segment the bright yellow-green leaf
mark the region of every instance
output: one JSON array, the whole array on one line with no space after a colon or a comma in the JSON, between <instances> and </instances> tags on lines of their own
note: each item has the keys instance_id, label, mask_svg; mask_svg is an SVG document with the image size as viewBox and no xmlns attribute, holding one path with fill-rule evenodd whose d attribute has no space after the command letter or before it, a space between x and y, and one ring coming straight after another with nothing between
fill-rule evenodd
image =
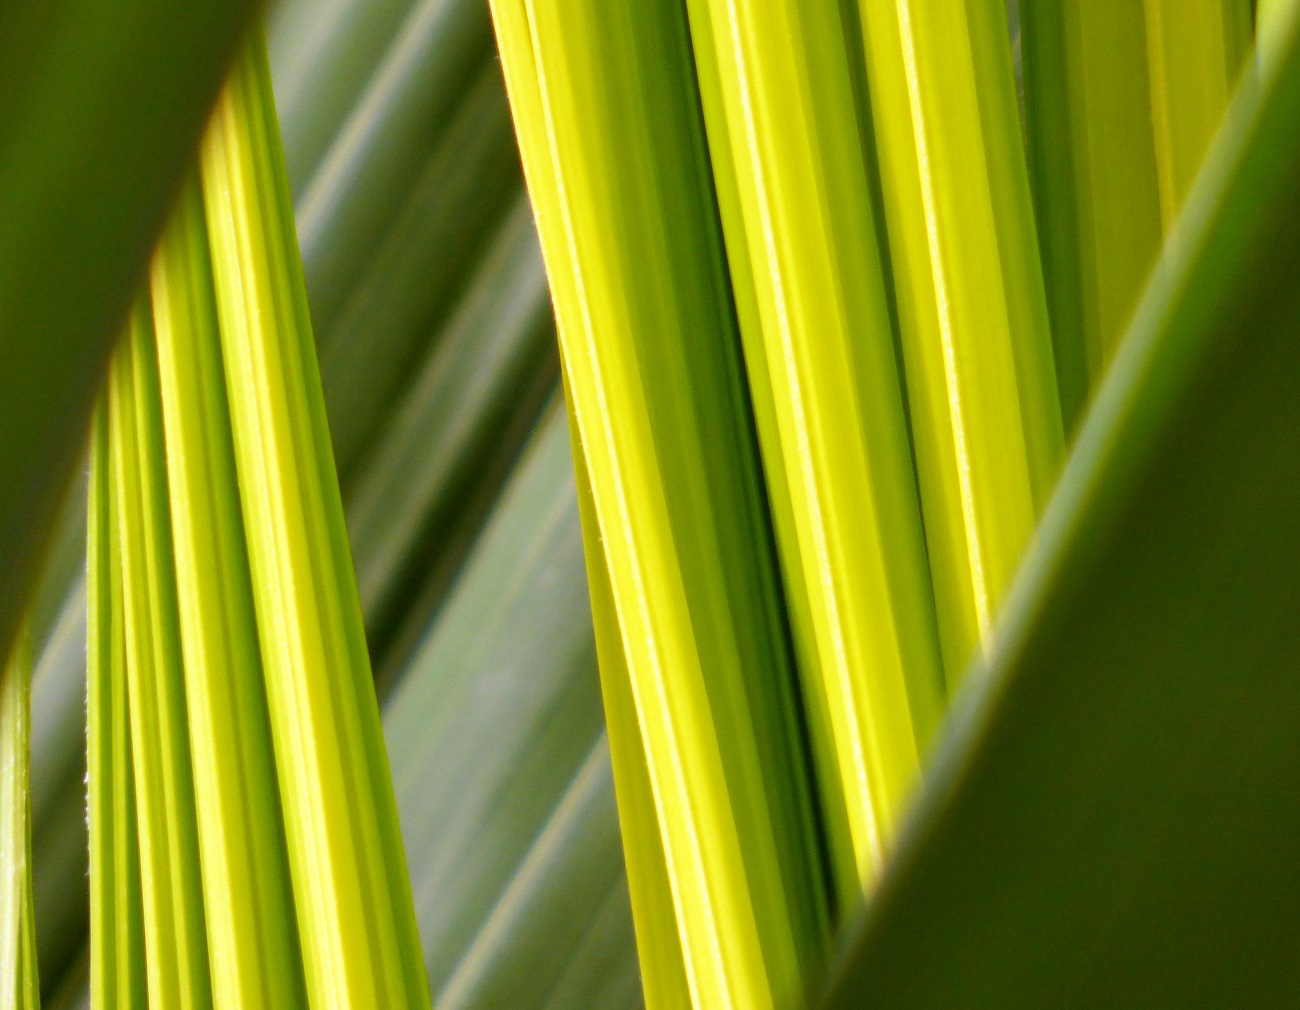
<instances>
[{"instance_id":1,"label":"bright yellow-green leaf","mask_svg":"<svg viewBox=\"0 0 1300 1010\"><path fill-rule=\"evenodd\" d=\"M1290 1007L1300 1005L1300 973L1292 956L1300 898L1294 855L1300 844L1300 622L1300 468L1300 242L1300 22L1290 21L1261 75L1244 77L1086 420L1002 618L995 650L953 724L897 858L850 943L827 1010L1114 1008Z\"/></svg>"},{"instance_id":2,"label":"bright yellow-green leaf","mask_svg":"<svg viewBox=\"0 0 1300 1010\"><path fill-rule=\"evenodd\" d=\"M419 1008L428 1005L428 993L331 449L264 48L257 38L238 61L204 144L202 171L237 469L295 900L310 1003L356 1007Z\"/></svg>"},{"instance_id":3,"label":"bright yellow-green leaf","mask_svg":"<svg viewBox=\"0 0 1300 1010\"><path fill-rule=\"evenodd\" d=\"M919 767L919 758L942 709L944 680L886 285L880 260L865 131L870 128L853 87L861 43L834 5L704 0L689 5L718 189L738 303L752 290L756 309L739 313L746 352L754 400L770 405L773 422L760 425L773 510L788 575L786 599L800 643L799 658L840 901L851 908L877 871Z\"/></svg>"},{"instance_id":4,"label":"bright yellow-green leaf","mask_svg":"<svg viewBox=\"0 0 1300 1010\"><path fill-rule=\"evenodd\" d=\"M155 344L147 300L140 301L133 312L130 329L112 362L108 394L110 482L121 570L126 682L137 817L147 984L150 1003L192 1010L211 1007L211 1000L192 773L179 634Z\"/></svg>"},{"instance_id":5,"label":"bright yellow-green leaf","mask_svg":"<svg viewBox=\"0 0 1300 1010\"><path fill-rule=\"evenodd\" d=\"M0 402L6 414L0 432L0 655L10 647L60 502L75 468L114 338L118 335L157 236L233 52L260 7L251 0L117 0L108 4L78 0L43 0L37 4L6 3L0 16L0 323Z\"/></svg>"},{"instance_id":6,"label":"bright yellow-green leaf","mask_svg":"<svg viewBox=\"0 0 1300 1010\"><path fill-rule=\"evenodd\" d=\"M1160 237L1160 208L1146 66L1145 23L1139 0L1110 3L1064 0L1060 3L1028 3L1020 11L1027 137L1064 423L1072 431L1153 259Z\"/></svg>"},{"instance_id":7,"label":"bright yellow-green leaf","mask_svg":"<svg viewBox=\"0 0 1300 1010\"><path fill-rule=\"evenodd\" d=\"M1275 60L1280 52L1279 48L1286 36L1290 20L1300 13L1300 5L1293 0L1256 0L1255 19L1258 52L1261 60Z\"/></svg>"},{"instance_id":8,"label":"bright yellow-green leaf","mask_svg":"<svg viewBox=\"0 0 1300 1010\"><path fill-rule=\"evenodd\" d=\"M303 983L244 538L201 192L195 178L188 183L154 260L151 287L157 344L185 690L196 792L196 812L214 1003L219 1008L293 1007L306 1005Z\"/></svg>"},{"instance_id":9,"label":"bright yellow-green leaf","mask_svg":"<svg viewBox=\"0 0 1300 1010\"><path fill-rule=\"evenodd\" d=\"M921 494L942 646L949 679L954 683L975 651L988 645L994 616L1056 476L1063 450L1062 424L1024 152L1017 110L1006 18L1002 0L954 0L920 5L906 0L860 0L861 17Z\"/></svg>"},{"instance_id":10,"label":"bright yellow-green leaf","mask_svg":"<svg viewBox=\"0 0 1300 1010\"><path fill-rule=\"evenodd\" d=\"M691 1006L691 996L672 897L672 886L656 815L654 794L640 740L640 729L607 568L602 552L586 551L586 568L601 684L629 890L632 897L632 907L645 1005L656 1010L683 1010ZM594 502L571 406L569 415L578 503L585 545L600 542Z\"/></svg>"},{"instance_id":11,"label":"bright yellow-green leaf","mask_svg":"<svg viewBox=\"0 0 1300 1010\"><path fill-rule=\"evenodd\" d=\"M147 1006L141 888L130 730L126 693L126 661L119 545L112 489L108 409L103 397L96 412L92 435L88 519L87 582L87 770L90 849L90 999L95 1010L143 1010Z\"/></svg>"},{"instance_id":12,"label":"bright yellow-green leaf","mask_svg":"<svg viewBox=\"0 0 1300 1010\"><path fill-rule=\"evenodd\" d=\"M492 6L512 105L556 306L562 355L600 538L587 544L605 560L662 848L688 989L695 1006L779 1007L800 999L824 953L827 925L805 769L800 758L793 685L776 599L774 549L767 539L757 471L707 169L684 12L654 5L502 0ZM633 914L644 901L631 875Z\"/></svg>"}]
</instances>

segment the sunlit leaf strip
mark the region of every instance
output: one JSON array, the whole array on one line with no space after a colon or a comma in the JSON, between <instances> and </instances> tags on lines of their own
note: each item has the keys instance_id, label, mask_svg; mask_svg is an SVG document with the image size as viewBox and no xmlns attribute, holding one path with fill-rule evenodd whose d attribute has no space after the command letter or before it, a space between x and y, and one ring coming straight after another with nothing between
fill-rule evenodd
<instances>
[{"instance_id":1,"label":"sunlit leaf strip","mask_svg":"<svg viewBox=\"0 0 1300 1010\"><path fill-rule=\"evenodd\" d=\"M108 403L112 501L121 568L126 680L138 829L146 971L150 1002L194 1010L212 1005L182 663L180 647L155 346L147 299L135 307L127 336L113 359L109 380Z\"/></svg>"},{"instance_id":2,"label":"sunlit leaf strip","mask_svg":"<svg viewBox=\"0 0 1300 1010\"><path fill-rule=\"evenodd\" d=\"M40 1000L36 959L31 846L30 755L30 691L32 656L30 636L26 626L20 628L10 656L0 669L0 1006L8 1010L38 1010Z\"/></svg>"},{"instance_id":3,"label":"sunlit leaf strip","mask_svg":"<svg viewBox=\"0 0 1300 1010\"><path fill-rule=\"evenodd\" d=\"M1022 45L1028 142L1032 163L1037 217L1044 247L1044 273L1067 411L1071 426L1081 411L1127 318L1160 242L1161 212L1150 109L1144 15L1140 0L1101 4L1068 0L1059 4L1025 4L1022 13Z\"/></svg>"},{"instance_id":4,"label":"sunlit leaf strip","mask_svg":"<svg viewBox=\"0 0 1300 1010\"><path fill-rule=\"evenodd\" d=\"M690 988L677 927L669 872L656 814L653 788L641 745L639 723L604 552L589 547L601 543L593 496L566 382L566 399L573 453L577 498L584 539L586 569L602 694L618 804L624 856L633 913L645 1005L656 1010L683 1010L691 1005Z\"/></svg>"},{"instance_id":5,"label":"sunlit leaf strip","mask_svg":"<svg viewBox=\"0 0 1300 1010\"><path fill-rule=\"evenodd\" d=\"M994 615L1055 478L1063 453L1062 424L1041 270L1017 109L1005 11L1001 0L974 0L944 5L862 1L859 6L878 151L925 525L945 666L954 684L977 649L987 648Z\"/></svg>"},{"instance_id":6,"label":"sunlit leaf strip","mask_svg":"<svg viewBox=\"0 0 1300 1010\"><path fill-rule=\"evenodd\" d=\"M562 353L602 540L678 926L687 986L696 1005L763 1007L798 1000L825 945L826 918L808 903L819 890L802 769L783 719L793 716L788 667L772 634L761 556L740 543L754 519L752 449L731 433L744 412L724 293L716 286L721 249L700 177L704 169L684 21L674 10L624 12L583 5L511 2L492 5L557 310ZM664 55L655 68L630 56L649 50ZM609 219L624 224L617 241L601 223ZM706 453L698 442L704 429L717 441ZM634 912L640 901L632 875Z\"/></svg>"},{"instance_id":7,"label":"sunlit leaf strip","mask_svg":"<svg viewBox=\"0 0 1300 1010\"><path fill-rule=\"evenodd\" d=\"M196 178L188 183L154 260L151 281L178 596L178 612L195 782L203 783L195 798L214 1002L219 1007L292 1007L305 1005L305 998L246 555L202 199Z\"/></svg>"},{"instance_id":8,"label":"sunlit leaf strip","mask_svg":"<svg viewBox=\"0 0 1300 1010\"><path fill-rule=\"evenodd\" d=\"M126 679L125 631L122 613L122 585L112 486L108 410L105 395L96 410L92 433L88 515L87 586L87 769L90 854L90 1001L95 1010L143 1010L147 1005L141 887Z\"/></svg>"},{"instance_id":9,"label":"sunlit leaf strip","mask_svg":"<svg viewBox=\"0 0 1300 1010\"><path fill-rule=\"evenodd\" d=\"M257 39L238 62L204 144L202 170L225 367L255 604L309 1000L314 1005L415 1008L429 1005L421 955L326 423L264 48Z\"/></svg>"},{"instance_id":10,"label":"sunlit leaf strip","mask_svg":"<svg viewBox=\"0 0 1300 1010\"><path fill-rule=\"evenodd\" d=\"M805 613L815 641L799 653L823 788L822 799L842 906L852 907L877 870L943 704L944 679L884 276L878 254L867 164L849 62L853 57L839 9L791 3L760 6L727 0L689 5L714 169L718 187L738 303L754 291L758 319L739 318L762 331L745 334L751 389L756 403L771 403L775 424L761 425L778 534L794 542L786 548L787 602L798 634Z\"/></svg>"}]
</instances>

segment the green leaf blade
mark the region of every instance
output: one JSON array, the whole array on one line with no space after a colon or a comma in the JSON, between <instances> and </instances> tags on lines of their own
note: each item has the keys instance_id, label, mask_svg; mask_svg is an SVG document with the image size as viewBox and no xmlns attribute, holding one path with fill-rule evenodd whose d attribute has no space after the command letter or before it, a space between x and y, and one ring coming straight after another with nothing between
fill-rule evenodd
<instances>
[{"instance_id":1,"label":"green leaf blade","mask_svg":"<svg viewBox=\"0 0 1300 1010\"><path fill-rule=\"evenodd\" d=\"M38 1010L40 1002L36 959L31 836L30 769L30 718L31 642L25 627L0 673L0 1005L15 1010Z\"/></svg>"},{"instance_id":2,"label":"green leaf blade","mask_svg":"<svg viewBox=\"0 0 1300 1010\"><path fill-rule=\"evenodd\" d=\"M988 645L994 616L1055 478L1063 451L1063 432L1026 169L1022 153L1004 9L996 0L975 0L930 7L901 3L859 3L897 298L916 458L945 667L955 685L971 656Z\"/></svg>"},{"instance_id":3,"label":"green leaf blade","mask_svg":"<svg viewBox=\"0 0 1300 1010\"><path fill-rule=\"evenodd\" d=\"M153 266L152 290L178 596L178 619L195 781L201 782L196 808L208 942L212 953L214 1002L218 1007L303 1006L305 1000L283 832L237 486L202 197L196 178L183 190L182 201L164 236Z\"/></svg>"},{"instance_id":4,"label":"green leaf blade","mask_svg":"<svg viewBox=\"0 0 1300 1010\"><path fill-rule=\"evenodd\" d=\"M810 714L841 904L852 907L876 872L892 836L893 822L918 775L920 754L943 707L943 676L885 281L878 255L869 169L862 150L847 40L839 11L721 3L695 6L692 24L697 54L718 68L719 109L710 134L715 176L738 193L722 199L733 283L754 294L756 320L740 319L761 331L746 337L746 359L756 402L771 405L772 421L760 424L778 535L794 542L785 546L787 605L812 641L801 650L801 674Z\"/></svg>"},{"instance_id":5,"label":"green leaf blade","mask_svg":"<svg viewBox=\"0 0 1300 1010\"><path fill-rule=\"evenodd\" d=\"M1297 789L1296 572L1297 454L1300 308L1294 231L1300 214L1300 36L1293 20L1263 81L1244 79L1090 415L999 629L998 645L960 713L906 844L857 934L828 1006L960 1007L1288 1005L1300 995L1300 980L1290 959L1274 955L1289 944L1300 896L1290 862L1300 831L1292 797Z\"/></svg>"},{"instance_id":6,"label":"green leaf blade","mask_svg":"<svg viewBox=\"0 0 1300 1010\"><path fill-rule=\"evenodd\" d=\"M774 553L767 536L737 351L707 179L684 17L672 10L511 2L492 6L555 303L564 365L601 537L587 544L607 565L649 777L688 986L695 1000L760 1007L798 998L824 948L824 929L806 930L808 894L825 894L795 725L788 652L776 606ZM655 67L633 55L657 50L671 55ZM633 906L662 899L638 896L633 875Z\"/></svg>"},{"instance_id":7,"label":"green leaf blade","mask_svg":"<svg viewBox=\"0 0 1300 1010\"><path fill-rule=\"evenodd\" d=\"M233 52L257 7L249 0L228 3L205 0L180 7L157 0L132 0L109 6L65 2L43 5L39 11L6 11L0 36L0 57L5 84L0 90L0 315L5 324L0 347L0 400L8 409L0 450L0 650L7 651L43 546L88 429L93 399L174 191L190 159Z\"/></svg>"},{"instance_id":8,"label":"green leaf blade","mask_svg":"<svg viewBox=\"0 0 1300 1010\"><path fill-rule=\"evenodd\" d=\"M259 629L309 997L313 1003L343 998L361 1006L422 1007L428 1000L405 864L330 444L264 50L253 46L237 66L204 148L203 177L232 422Z\"/></svg>"},{"instance_id":9,"label":"green leaf blade","mask_svg":"<svg viewBox=\"0 0 1300 1010\"><path fill-rule=\"evenodd\" d=\"M89 997L94 1007L106 1010L138 1010L147 1006L142 902L133 773L125 675L125 635L107 403L101 398L92 431L88 518L87 587L87 807L90 853Z\"/></svg>"},{"instance_id":10,"label":"green leaf blade","mask_svg":"<svg viewBox=\"0 0 1300 1010\"><path fill-rule=\"evenodd\" d=\"M190 1010L212 1006L199 861L195 805L177 607L154 333L146 300L135 308L128 336L113 362L108 400L112 492L121 570L125 670L138 831L146 971L150 999Z\"/></svg>"}]
</instances>

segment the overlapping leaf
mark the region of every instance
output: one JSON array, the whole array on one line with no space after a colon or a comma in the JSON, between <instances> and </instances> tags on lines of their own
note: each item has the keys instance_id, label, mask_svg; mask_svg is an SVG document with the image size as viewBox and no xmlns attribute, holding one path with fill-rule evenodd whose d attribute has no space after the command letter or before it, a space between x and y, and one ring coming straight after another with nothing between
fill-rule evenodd
<instances>
[{"instance_id":1,"label":"overlapping leaf","mask_svg":"<svg viewBox=\"0 0 1300 1010\"><path fill-rule=\"evenodd\" d=\"M1300 699L1295 672L1299 483L1293 461L1300 449L1298 249L1292 238L1300 216L1300 18L1295 7L1281 29L1274 65L1243 81L1095 402L999 629L998 644L954 724L917 817L860 929L831 1006L958 1007L1290 1005L1300 996L1300 977L1287 950L1300 901L1290 858L1300 840L1295 797Z\"/></svg>"}]
</instances>

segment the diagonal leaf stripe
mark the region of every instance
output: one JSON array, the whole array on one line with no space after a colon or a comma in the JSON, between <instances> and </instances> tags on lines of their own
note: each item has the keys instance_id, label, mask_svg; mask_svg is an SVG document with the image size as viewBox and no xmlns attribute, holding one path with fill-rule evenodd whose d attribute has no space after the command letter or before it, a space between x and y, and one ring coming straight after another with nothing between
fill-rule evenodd
<instances>
[{"instance_id":1,"label":"diagonal leaf stripe","mask_svg":"<svg viewBox=\"0 0 1300 1010\"><path fill-rule=\"evenodd\" d=\"M179 629L195 782L197 823L214 1001L219 1006L296 1006L304 1003L303 983L248 568L201 191L196 178L189 181L155 258L151 283L177 585Z\"/></svg>"},{"instance_id":2,"label":"diagonal leaf stripe","mask_svg":"<svg viewBox=\"0 0 1300 1010\"><path fill-rule=\"evenodd\" d=\"M92 428L88 518L87 580L87 766L90 861L90 964L89 997L94 1006L106 1010L143 1010L147 1005L141 887L130 730L127 712L125 639L119 541L117 535L107 401L102 396Z\"/></svg>"},{"instance_id":3,"label":"diagonal leaf stripe","mask_svg":"<svg viewBox=\"0 0 1300 1010\"><path fill-rule=\"evenodd\" d=\"M334 466L263 45L258 40L239 58L202 151L202 174L235 451L271 723L309 999L314 1005L339 1000L357 1005L418 1008L429 1003L409 886Z\"/></svg>"},{"instance_id":4,"label":"diagonal leaf stripe","mask_svg":"<svg viewBox=\"0 0 1300 1010\"><path fill-rule=\"evenodd\" d=\"M127 336L112 363L108 395L110 480L119 549L126 686L137 814L146 969L150 1000L191 1010L212 1006L199 860L193 777L179 635L155 342L147 297L134 308Z\"/></svg>"}]
</instances>

